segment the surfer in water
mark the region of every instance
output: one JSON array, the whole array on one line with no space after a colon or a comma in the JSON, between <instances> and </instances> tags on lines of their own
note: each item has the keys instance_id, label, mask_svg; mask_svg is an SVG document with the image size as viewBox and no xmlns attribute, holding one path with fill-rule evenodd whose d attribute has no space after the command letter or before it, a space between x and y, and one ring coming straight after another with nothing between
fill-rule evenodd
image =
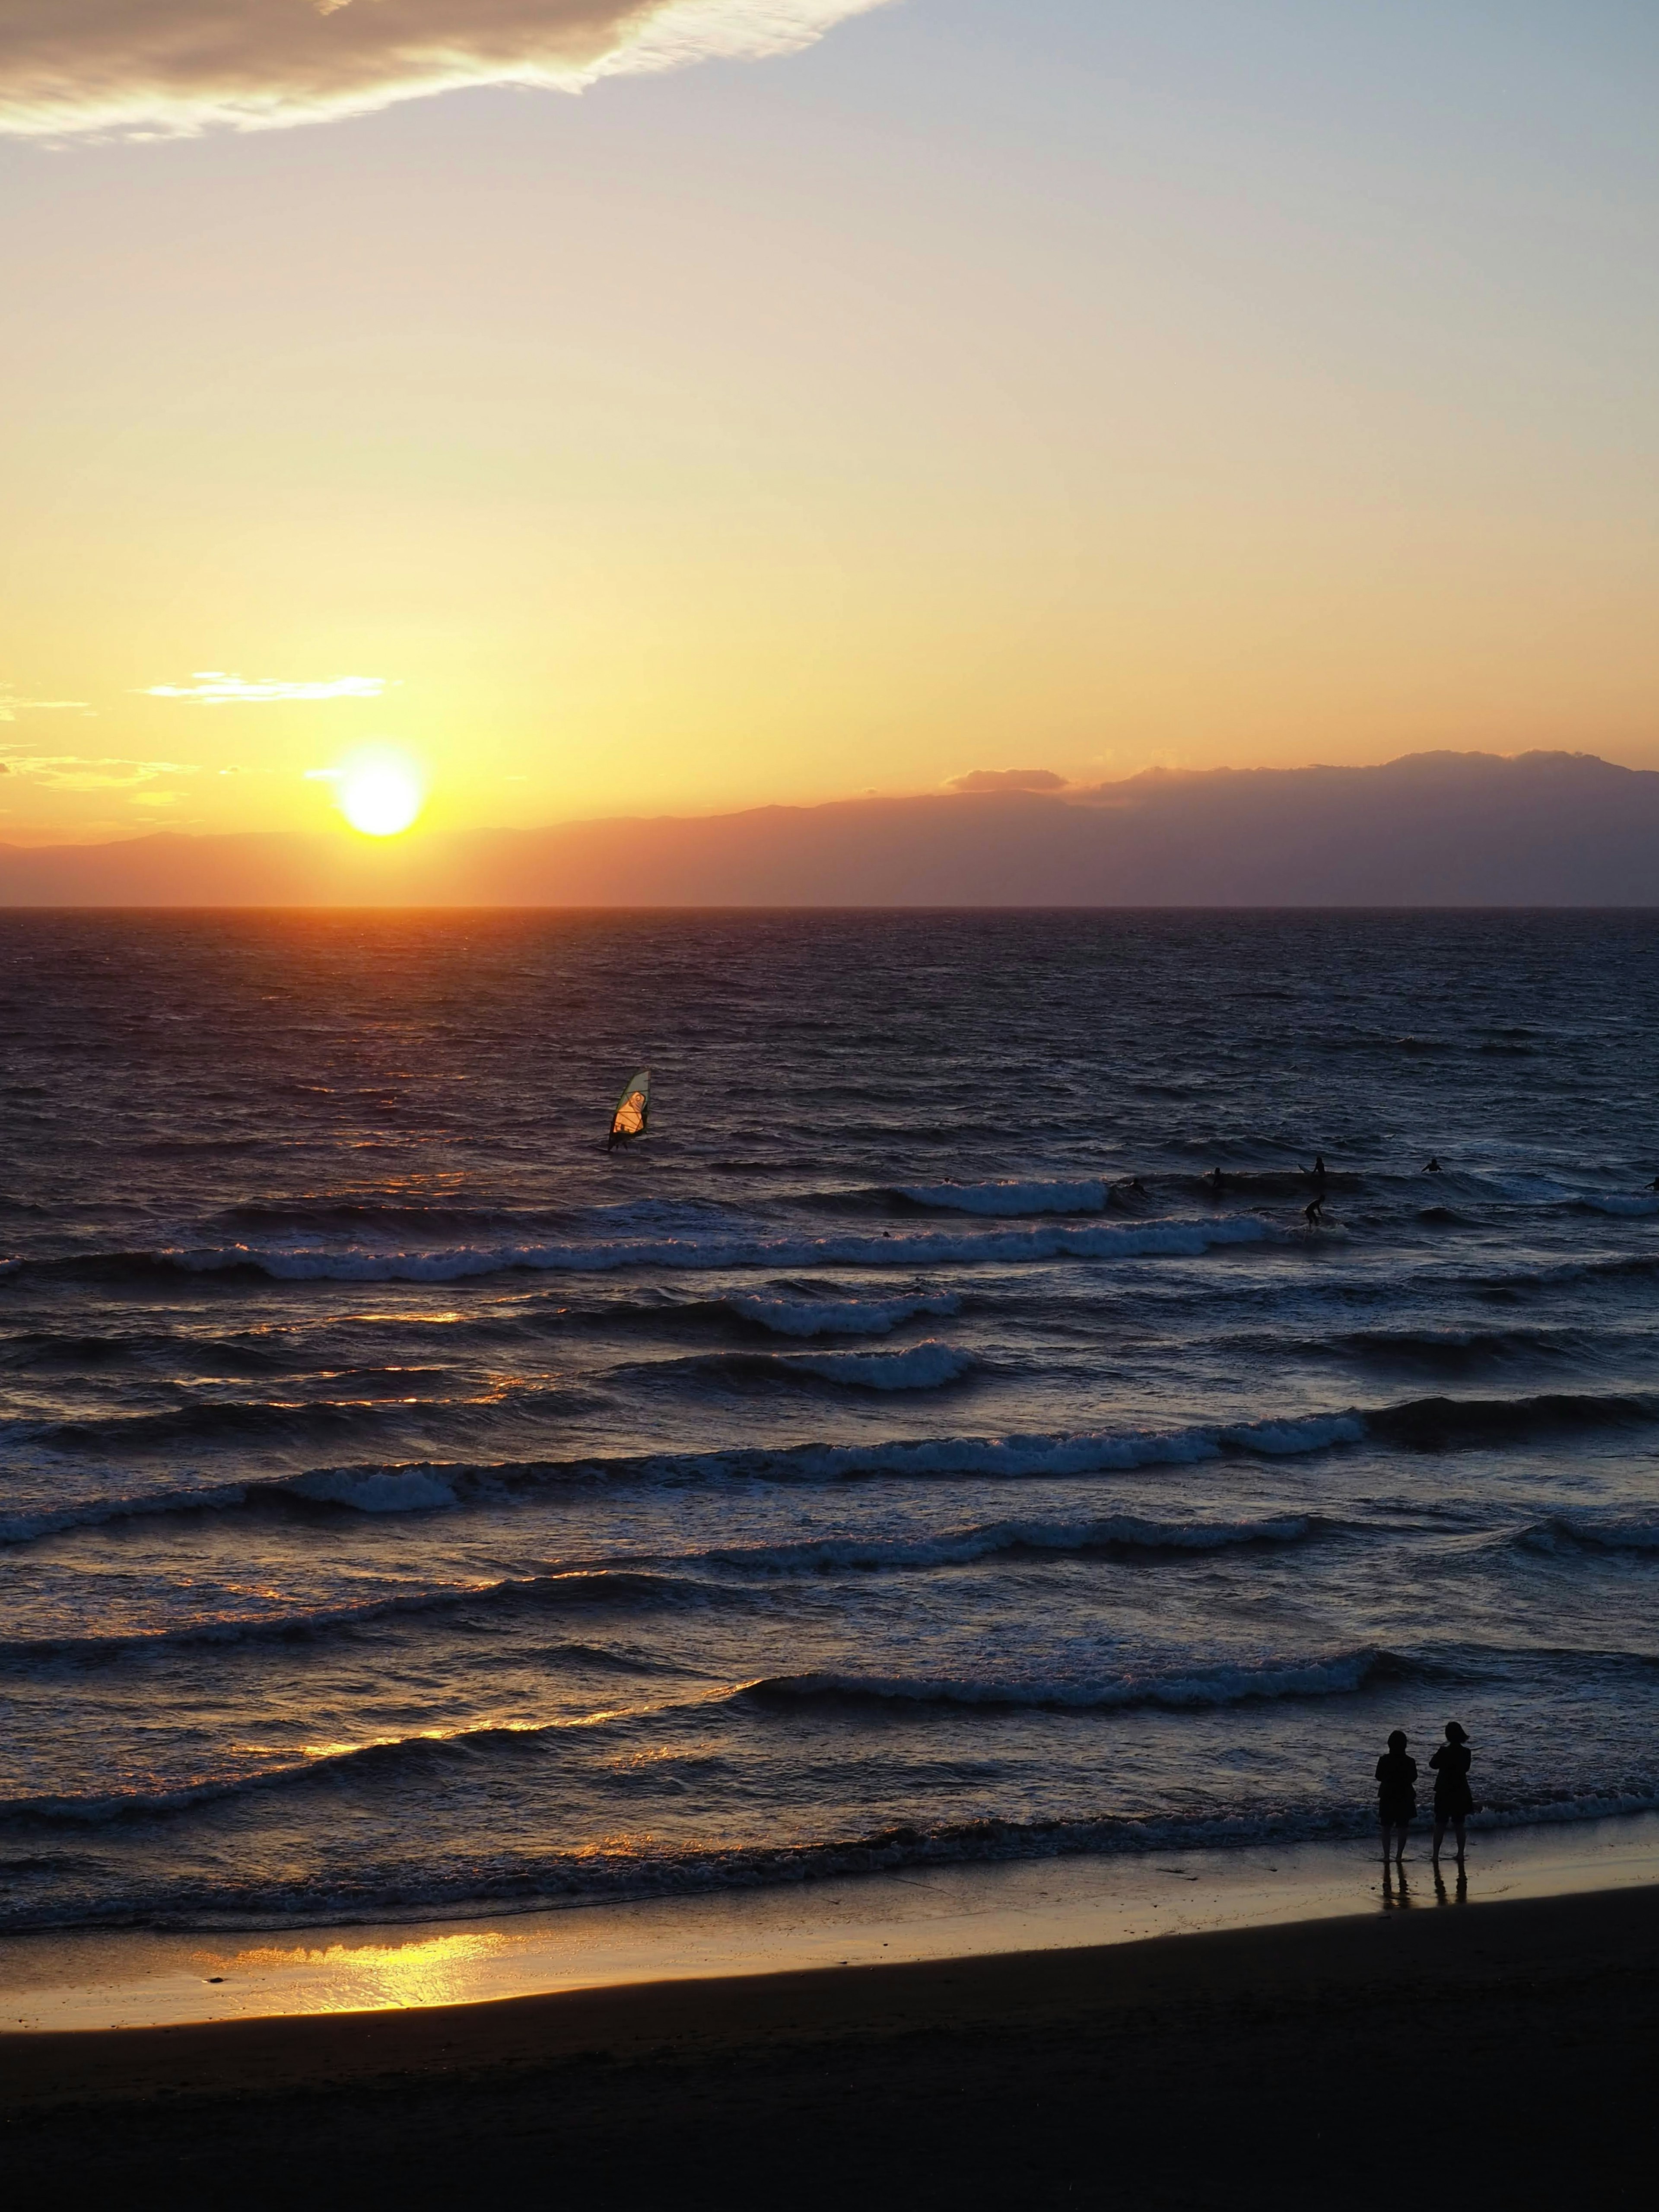
<instances>
[{"instance_id":1,"label":"surfer in water","mask_svg":"<svg viewBox=\"0 0 1659 2212\"><path fill-rule=\"evenodd\" d=\"M1218 1166L1211 1170L1205 1179L1210 1185L1212 1197L1218 1199L1222 1195L1224 1186L1224 1178L1222 1171Z\"/></svg>"},{"instance_id":2,"label":"surfer in water","mask_svg":"<svg viewBox=\"0 0 1659 2212\"><path fill-rule=\"evenodd\" d=\"M1322 1225L1326 1219L1322 1197L1316 1196L1304 1209L1304 1219L1309 1229L1315 1230Z\"/></svg>"},{"instance_id":3,"label":"surfer in water","mask_svg":"<svg viewBox=\"0 0 1659 2212\"><path fill-rule=\"evenodd\" d=\"M1426 1173L1439 1173L1443 1172L1442 1166L1437 1157L1431 1157L1423 1171Z\"/></svg>"}]
</instances>

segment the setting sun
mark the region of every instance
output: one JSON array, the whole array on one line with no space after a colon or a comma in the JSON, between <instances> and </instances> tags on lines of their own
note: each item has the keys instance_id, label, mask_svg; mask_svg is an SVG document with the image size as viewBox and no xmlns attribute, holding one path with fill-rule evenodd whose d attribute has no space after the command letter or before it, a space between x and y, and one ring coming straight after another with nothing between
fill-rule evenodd
<instances>
[{"instance_id":1,"label":"setting sun","mask_svg":"<svg viewBox=\"0 0 1659 2212\"><path fill-rule=\"evenodd\" d=\"M401 755L385 753L365 757L346 765L339 778L339 805L350 825L365 835L385 838L409 829L421 812L424 797L420 775L412 763Z\"/></svg>"}]
</instances>

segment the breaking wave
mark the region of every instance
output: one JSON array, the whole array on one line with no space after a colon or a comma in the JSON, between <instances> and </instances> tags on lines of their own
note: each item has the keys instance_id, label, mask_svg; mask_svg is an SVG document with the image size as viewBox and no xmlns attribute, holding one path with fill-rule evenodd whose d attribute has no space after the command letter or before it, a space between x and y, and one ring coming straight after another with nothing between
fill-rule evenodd
<instances>
[{"instance_id":1,"label":"breaking wave","mask_svg":"<svg viewBox=\"0 0 1659 2212\"><path fill-rule=\"evenodd\" d=\"M40 1263L44 1268L83 1276L256 1273L282 1281L444 1283L514 1271L592 1273L643 1267L697 1270L866 1266L915 1267L1062 1259L1109 1260L1152 1256L1197 1256L1213 1248L1289 1240L1291 1231L1252 1215L1206 1221L1157 1220L1132 1224L1047 1225L977 1232L921 1229L814 1237L765 1237L738 1232L540 1243L504 1242L419 1250L259 1243L172 1248Z\"/></svg>"},{"instance_id":2,"label":"breaking wave","mask_svg":"<svg viewBox=\"0 0 1659 2212\"><path fill-rule=\"evenodd\" d=\"M886 1334L912 1317L946 1317L960 1310L961 1299L953 1293L928 1291L885 1298L874 1297L787 1298L734 1293L720 1303L734 1316L775 1334L797 1339L839 1334L872 1335Z\"/></svg>"},{"instance_id":3,"label":"breaking wave","mask_svg":"<svg viewBox=\"0 0 1659 2212\"><path fill-rule=\"evenodd\" d=\"M602 1480L647 1483L736 1480L813 1484L884 1476L910 1479L1077 1477L1165 1464L1194 1464L1233 1453L1276 1458L1358 1443L1366 1434L1364 1416L1347 1413L1303 1416L1280 1421L1152 1431L880 1441L866 1444L811 1444L615 1457L349 1468L319 1470L289 1479L106 1498L0 1520L0 1541L15 1543L112 1521L251 1507L329 1507L368 1513L441 1510L473 1502L500 1501L550 1486Z\"/></svg>"},{"instance_id":4,"label":"breaking wave","mask_svg":"<svg viewBox=\"0 0 1659 2212\"><path fill-rule=\"evenodd\" d=\"M1067 1479L1165 1465L1192 1465L1231 1455L1282 1458L1376 1441L1397 1449L1434 1450L1553 1437L1577 1431L1646 1427L1659 1420L1659 1398L1640 1395L1553 1394L1513 1399L1425 1398L1394 1406L1244 1423L1200 1423L1182 1428L885 1440L865 1443L782 1445L665 1454L489 1462L441 1462L319 1469L289 1478L106 1497L0 1518L0 1543L21 1544L72 1528L121 1520L251 1507L333 1508L370 1514L441 1510L478 1502L499 1502L550 1486L604 1480L652 1484L733 1480L823 1485L853 1479ZM799 1355L825 1365L836 1359L903 1362L910 1353Z\"/></svg>"}]
</instances>

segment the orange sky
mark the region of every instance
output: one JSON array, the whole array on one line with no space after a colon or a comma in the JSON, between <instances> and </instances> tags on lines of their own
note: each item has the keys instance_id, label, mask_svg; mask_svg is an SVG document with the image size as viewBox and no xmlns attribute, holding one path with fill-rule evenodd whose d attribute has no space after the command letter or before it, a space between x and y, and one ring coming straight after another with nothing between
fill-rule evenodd
<instances>
[{"instance_id":1,"label":"orange sky","mask_svg":"<svg viewBox=\"0 0 1659 2212\"><path fill-rule=\"evenodd\" d=\"M155 89L138 57L98 54L128 105L116 122L197 136L112 137L110 116L46 115L6 47L18 0L0 3L0 467L9 511L0 572L0 842L108 837L155 826L272 829L337 822L335 768L363 745L394 746L419 765L431 822L502 823L928 788L971 768L1046 767L1092 781L1149 766L1376 760L1424 746L1567 746L1659 766L1659 158L1652 130L1659 49L1651 12L1616 0L1334 11L1312 1L896 1L866 10L801 0L799 52L760 55L741 0L669 16L743 55L561 91L480 88L420 99L374 53L301 99L291 58L252 55L292 128L239 131L219 89ZM561 0L502 0L514 21L560 20ZM383 112L315 121L329 101Z\"/></svg>"}]
</instances>

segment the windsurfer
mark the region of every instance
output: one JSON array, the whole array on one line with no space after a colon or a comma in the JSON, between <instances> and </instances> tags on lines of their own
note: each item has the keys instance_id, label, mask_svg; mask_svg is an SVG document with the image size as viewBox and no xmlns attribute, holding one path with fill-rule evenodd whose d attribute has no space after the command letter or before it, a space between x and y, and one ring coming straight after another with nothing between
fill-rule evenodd
<instances>
[{"instance_id":1,"label":"windsurfer","mask_svg":"<svg viewBox=\"0 0 1659 2212\"><path fill-rule=\"evenodd\" d=\"M605 1147L608 1152L645 1133L649 1112L650 1071L642 1070L630 1079L614 1109Z\"/></svg>"}]
</instances>

